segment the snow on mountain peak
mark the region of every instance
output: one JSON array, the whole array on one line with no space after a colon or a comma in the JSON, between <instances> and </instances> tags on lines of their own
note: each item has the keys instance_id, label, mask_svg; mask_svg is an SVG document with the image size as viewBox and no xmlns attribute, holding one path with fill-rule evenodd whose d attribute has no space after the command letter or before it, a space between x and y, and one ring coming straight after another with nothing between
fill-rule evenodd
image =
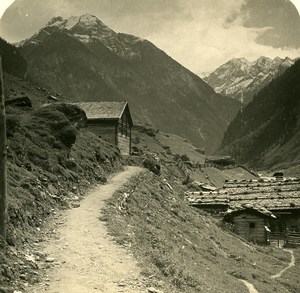
<instances>
[{"instance_id":1,"label":"snow on mountain peak","mask_svg":"<svg viewBox=\"0 0 300 293\"><path fill-rule=\"evenodd\" d=\"M287 57L284 59L277 57L272 60L271 58L263 56L252 62L250 62L244 58L233 58L218 68L207 77L203 79L216 90L215 91L224 95L230 96L241 101L245 100L246 103L250 101L255 93L256 93L276 76L283 73L285 69L293 65L295 61Z\"/></svg>"},{"instance_id":2,"label":"snow on mountain peak","mask_svg":"<svg viewBox=\"0 0 300 293\"><path fill-rule=\"evenodd\" d=\"M73 16L68 19L64 21L63 27L68 30L72 29L79 21L79 17Z\"/></svg>"},{"instance_id":3,"label":"snow on mountain peak","mask_svg":"<svg viewBox=\"0 0 300 293\"><path fill-rule=\"evenodd\" d=\"M103 26L103 24L96 16L89 14L85 14L79 17L80 24L81 23L87 27L91 27L96 26L100 24L102 24Z\"/></svg>"},{"instance_id":4,"label":"snow on mountain peak","mask_svg":"<svg viewBox=\"0 0 300 293\"><path fill-rule=\"evenodd\" d=\"M123 58L129 59L138 58L140 59L140 53L136 47L136 44L145 40L130 35L117 33L111 29L95 16L90 14L85 14L80 16L72 16L67 19L65 19L59 16L51 19L44 28L43 28L36 34L25 42L33 44L41 43L48 39L54 32L62 32L70 36L75 38L82 43L88 45L92 45L96 42L99 42L112 52Z\"/></svg>"},{"instance_id":5,"label":"snow on mountain peak","mask_svg":"<svg viewBox=\"0 0 300 293\"><path fill-rule=\"evenodd\" d=\"M81 30L83 28L87 31L91 29L99 30L112 31L95 16L90 14L83 14L85 15L77 16L71 16L71 17L67 19L63 19L62 17L55 17L51 19L48 23L46 27L56 27L60 29L65 29L69 31L70 31L76 27L76 26L80 26Z\"/></svg>"}]
</instances>

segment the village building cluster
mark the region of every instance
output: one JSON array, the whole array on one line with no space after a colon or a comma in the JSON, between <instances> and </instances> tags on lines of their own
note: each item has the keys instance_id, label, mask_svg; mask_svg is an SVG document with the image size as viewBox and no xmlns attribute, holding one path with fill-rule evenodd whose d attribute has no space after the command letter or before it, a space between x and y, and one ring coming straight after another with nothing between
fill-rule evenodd
<instances>
[{"instance_id":1,"label":"village building cluster","mask_svg":"<svg viewBox=\"0 0 300 293\"><path fill-rule=\"evenodd\" d=\"M225 221L232 224L233 231L247 240L262 244L267 244L271 242L277 242L282 241L286 244L300 244L300 179L294 178L283 178L280 173L278 176L270 178L260 178L256 180L227 180L222 188L217 190L189 192L186 193L187 199L190 205L222 218Z\"/></svg>"}]
</instances>

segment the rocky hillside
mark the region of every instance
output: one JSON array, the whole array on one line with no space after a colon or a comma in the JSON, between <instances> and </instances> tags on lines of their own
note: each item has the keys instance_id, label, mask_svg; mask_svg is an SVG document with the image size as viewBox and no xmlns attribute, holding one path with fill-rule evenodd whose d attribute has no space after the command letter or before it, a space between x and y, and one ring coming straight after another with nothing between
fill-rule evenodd
<instances>
[{"instance_id":1,"label":"rocky hillside","mask_svg":"<svg viewBox=\"0 0 300 293\"><path fill-rule=\"evenodd\" d=\"M300 130L299 126L300 116L300 61L297 61L291 68L287 69L283 75L274 80L254 97L253 101L248 104L243 111L240 111L237 116L229 126L224 136L222 144L223 152L228 153L235 157L240 162L247 163L260 168L275 166L284 166L288 166L300 163Z\"/></svg>"},{"instance_id":2,"label":"rocky hillside","mask_svg":"<svg viewBox=\"0 0 300 293\"><path fill-rule=\"evenodd\" d=\"M4 77L8 147L8 222L7 245L0 240L0 292L15 292L11 289L6 289L5 285L25 292L26 283L32 283L39 282L41 266L46 265L45 259L38 264L32 261L32 249L34 241L39 242L42 237L40 230L46 218L60 210L76 206L84 192L93 184L105 182L109 173L122 169L122 159L117 148L82 129L86 120L85 112L74 106L61 104L39 107L43 104L49 102L48 97L55 94L11 75L5 73Z\"/></svg>"},{"instance_id":3,"label":"rocky hillside","mask_svg":"<svg viewBox=\"0 0 300 293\"><path fill-rule=\"evenodd\" d=\"M261 57L253 62L251 62L244 58L235 58L230 60L226 63L218 68L204 79L206 82L214 88L216 92L226 96L231 97L242 102L242 103L246 104L252 100L254 95L256 94L272 80L283 73L288 68L296 62L288 58L282 59L278 57L272 60L272 59L265 57Z\"/></svg>"},{"instance_id":4,"label":"rocky hillside","mask_svg":"<svg viewBox=\"0 0 300 293\"><path fill-rule=\"evenodd\" d=\"M35 35L22 44L21 49L28 63L28 73L31 79L45 87L49 87L69 97L70 101L93 101L127 99L129 102L134 121L151 124L156 128L185 137L194 143L203 147L209 152L216 149L227 126L236 113L239 106L237 102L216 94L213 89L197 76L182 66L148 41L129 35L114 32L94 16L87 14L80 17L72 17L68 19L54 18L48 24Z\"/></svg>"}]
</instances>

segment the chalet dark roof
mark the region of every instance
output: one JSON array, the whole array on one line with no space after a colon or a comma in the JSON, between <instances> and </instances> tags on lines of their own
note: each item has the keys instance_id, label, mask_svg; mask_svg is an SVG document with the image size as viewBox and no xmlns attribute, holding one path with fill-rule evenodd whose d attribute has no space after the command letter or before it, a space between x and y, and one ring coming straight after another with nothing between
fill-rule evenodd
<instances>
[{"instance_id":1,"label":"chalet dark roof","mask_svg":"<svg viewBox=\"0 0 300 293\"><path fill-rule=\"evenodd\" d=\"M187 192L186 195L190 205L201 207L220 205L227 206L232 209L243 208L247 203L256 208L262 207L272 211L278 210L291 210L300 209L300 179L286 179L282 181L278 181L274 180L244 180L240 181L236 180L231 180L225 183L224 188L213 192Z\"/></svg>"},{"instance_id":2,"label":"chalet dark roof","mask_svg":"<svg viewBox=\"0 0 300 293\"><path fill-rule=\"evenodd\" d=\"M121 101L119 102L89 102L75 103L73 104L81 108L86 114L88 119L91 120L97 119L110 120L116 120L120 119L124 112L127 106L129 112L128 104L126 101ZM131 126L132 124L132 120L129 111L130 120Z\"/></svg>"}]
</instances>

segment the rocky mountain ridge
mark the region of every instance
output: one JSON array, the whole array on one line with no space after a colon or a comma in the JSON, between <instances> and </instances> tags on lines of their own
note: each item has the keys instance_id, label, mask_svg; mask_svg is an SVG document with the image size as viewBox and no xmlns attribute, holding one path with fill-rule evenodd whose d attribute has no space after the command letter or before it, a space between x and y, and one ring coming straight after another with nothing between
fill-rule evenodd
<instances>
[{"instance_id":1,"label":"rocky mountain ridge","mask_svg":"<svg viewBox=\"0 0 300 293\"><path fill-rule=\"evenodd\" d=\"M82 43L89 45L96 41L100 41L108 49L122 58L126 59L130 59L137 57L134 51L134 45L138 42L143 42L143 39L127 34L117 33L111 29L95 16L89 14L85 14L80 16L73 16L67 19L63 19L62 17L55 17L50 20L45 27L40 30L40 31L30 38L20 43L22 45L30 43L36 45L40 44L48 38L53 32L64 31L70 34Z\"/></svg>"},{"instance_id":2,"label":"rocky mountain ridge","mask_svg":"<svg viewBox=\"0 0 300 293\"><path fill-rule=\"evenodd\" d=\"M215 150L219 145L224 132L229 122L235 115L239 108L239 103L229 98L225 98L215 93L213 89L200 78L174 60L150 42L127 34L117 33L110 29L94 16L87 14L82 16L65 19L58 17L53 19L35 35L22 43L20 48L28 63L28 76L35 82L68 96L70 101L95 101L127 99L129 102L134 121L151 124L156 128L185 137L197 145L205 148L209 152Z\"/></svg>"},{"instance_id":3,"label":"rocky mountain ridge","mask_svg":"<svg viewBox=\"0 0 300 293\"><path fill-rule=\"evenodd\" d=\"M252 62L249 61L245 58L233 58L218 68L208 76L203 79L216 90L215 91L221 94L238 100L245 104L249 103L253 98L253 96L257 93L272 80L284 72L288 68L296 62L288 57L284 58L277 57L273 59L263 56Z\"/></svg>"},{"instance_id":4,"label":"rocky mountain ridge","mask_svg":"<svg viewBox=\"0 0 300 293\"><path fill-rule=\"evenodd\" d=\"M238 114L229 126L225 133L222 145L223 152L231 155L240 163L247 163L252 166L259 168L287 168L298 165L300 161L299 153L300 130L299 126L300 116L300 79L300 61L297 60L294 65L287 69L285 73L273 80L255 96L253 100L241 111Z\"/></svg>"}]
</instances>

